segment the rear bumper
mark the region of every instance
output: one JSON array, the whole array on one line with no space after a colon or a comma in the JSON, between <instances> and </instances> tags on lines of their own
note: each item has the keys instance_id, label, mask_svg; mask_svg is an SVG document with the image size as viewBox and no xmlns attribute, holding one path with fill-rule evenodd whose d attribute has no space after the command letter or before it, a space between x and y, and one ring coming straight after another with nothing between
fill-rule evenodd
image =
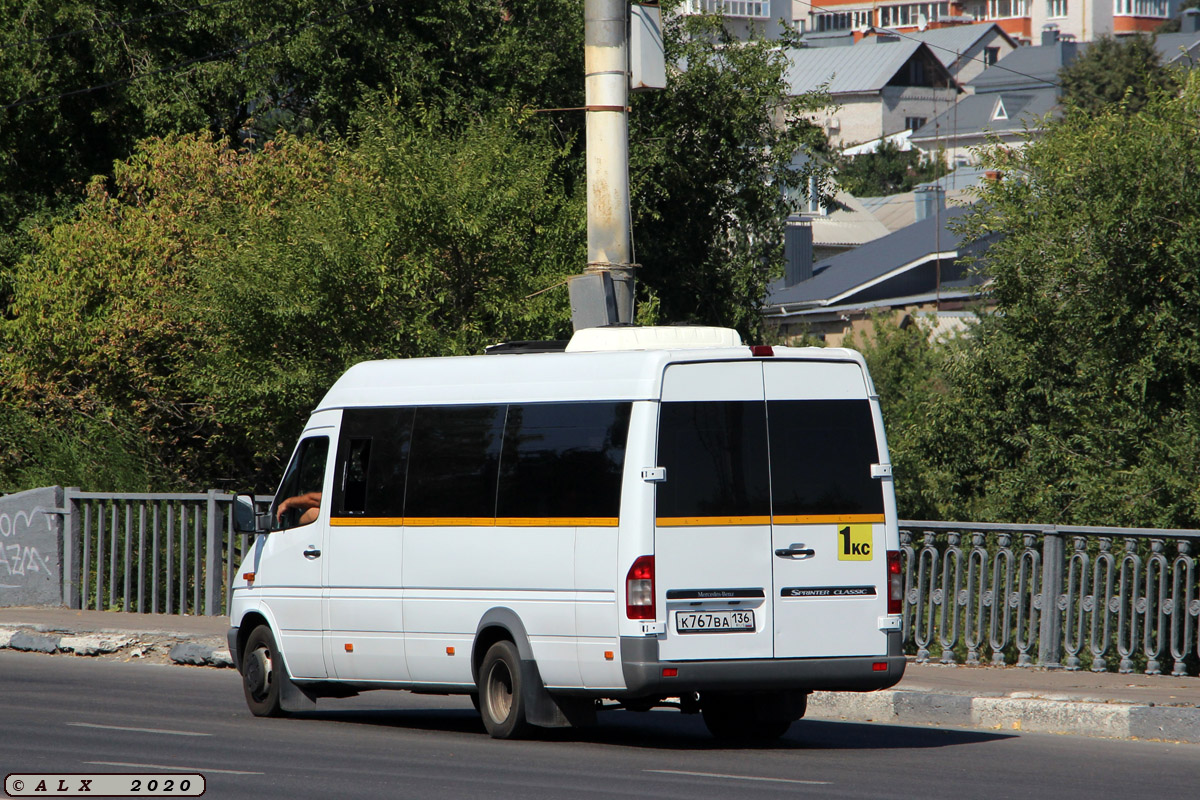
<instances>
[{"instance_id":1,"label":"rear bumper","mask_svg":"<svg viewBox=\"0 0 1200 800\"><path fill-rule=\"evenodd\" d=\"M627 695L632 697L656 695L675 696L684 691L773 691L778 690L875 691L893 686L902 678L905 666L900 631L888 632L888 654L881 656L867 656L794 659L754 659L707 661L663 661L658 659L658 642L656 638L621 637L622 664ZM673 677L663 677L663 670L668 668L678 671ZM876 664L886 664L886 670L876 669Z\"/></svg>"}]
</instances>

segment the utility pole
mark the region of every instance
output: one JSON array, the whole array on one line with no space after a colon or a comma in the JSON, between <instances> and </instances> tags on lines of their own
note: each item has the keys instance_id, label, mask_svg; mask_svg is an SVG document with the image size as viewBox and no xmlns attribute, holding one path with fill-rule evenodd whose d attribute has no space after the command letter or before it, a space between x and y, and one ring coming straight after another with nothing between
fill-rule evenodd
<instances>
[{"instance_id":1,"label":"utility pole","mask_svg":"<svg viewBox=\"0 0 1200 800\"><path fill-rule=\"evenodd\" d=\"M583 275L571 282L573 317L576 329L599 324L631 324L633 319L635 278L632 254L628 157L628 95L629 91L628 0L585 0L585 74L588 261Z\"/></svg>"}]
</instances>

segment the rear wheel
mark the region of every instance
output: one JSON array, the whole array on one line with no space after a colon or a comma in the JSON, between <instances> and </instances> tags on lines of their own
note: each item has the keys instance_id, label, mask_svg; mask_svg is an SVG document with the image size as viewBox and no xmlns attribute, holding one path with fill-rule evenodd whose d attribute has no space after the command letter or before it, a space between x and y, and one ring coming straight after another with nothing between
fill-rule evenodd
<instances>
[{"instance_id":1,"label":"rear wheel","mask_svg":"<svg viewBox=\"0 0 1200 800\"><path fill-rule=\"evenodd\" d=\"M717 738L732 741L765 741L777 739L785 734L795 720L803 716L806 706L806 695L802 693L764 693L760 694L701 696L702 716L708 730Z\"/></svg>"},{"instance_id":2,"label":"rear wheel","mask_svg":"<svg viewBox=\"0 0 1200 800\"><path fill-rule=\"evenodd\" d=\"M283 664L282 658L277 649L269 628L263 624L253 630L247 639L242 667L243 688L248 707L255 716L275 717L284 715L281 703L281 688Z\"/></svg>"},{"instance_id":3,"label":"rear wheel","mask_svg":"<svg viewBox=\"0 0 1200 800\"><path fill-rule=\"evenodd\" d=\"M522 692L525 677L522 673L520 657L515 645L511 641L503 640L492 645L486 653L479 674L479 706L484 725L490 736L499 739L518 738L528 731L529 724L525 717L525 707Z\"/></svg>"}]
</instances>

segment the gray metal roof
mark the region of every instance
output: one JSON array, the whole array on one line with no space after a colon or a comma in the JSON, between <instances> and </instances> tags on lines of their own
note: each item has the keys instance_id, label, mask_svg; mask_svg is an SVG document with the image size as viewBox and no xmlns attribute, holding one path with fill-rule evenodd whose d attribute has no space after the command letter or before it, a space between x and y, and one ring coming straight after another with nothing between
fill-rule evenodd
<instances>
[{"instance_id":1,"label":"gray metal roof","mask_svg":"<svg viewBox=\"0 0 1200 800\"><path fill-rule=\"evenodd\" d=\"M1088 42L1059 42L1053 45L1043 45L1019 47L1006 55L995 64L987 68L969 83L977 95L988 92L1021 90L1058 86L1058 71L1086 49Z\"/></svg>"},{"instance_id":2,"label":"gray metal roof","mask_svg":"<svg viewBox=\"0 0 1200 800\"><path fill-rule=\"evenodd\" d=\"M923 144L941 139L951 140L962 137L977 136L988 132L995 133L1018 132L1025 130L1027 125L1032 126L1044 116L1057 110L1057 90L1053 88L1032 88L1019 91L994 92L964 96L957 104L928 122L911 135L910 141ZM993 119L998 103L1002 103L1008 119Z\"/></svg>"},{"instance_id":3,"label":"gray metal roof","mask_svg":"<svg viewBox=\"0 0 1200 800\"><path fill-rule=\"evenodd\" d=\"M916 32L904 33L905 37L921 41L929 45L935 56L947 67L952 67L959 58L973 47L983 38L996 32L1016 47L1017 43L995 23L980 23L957 25Z\"/></svg>"},{"instance_id":4,"label":"gray metal roof","mask_svg":"<svg viewBox=\"0 0 1200 800\"><path fill-rule=\"evenodd\" d=\"M914 223L916 212L915 192L910 191L881 197L859 198L859 202L868 210L890 231L898 231ZM952 207L976 202L978 198L976 187L982 182L987 171L983 167L963 165L936 181L919 184L917 188L939 186L945 193L946 203Z\"/></svg>"},{"instance_id":5,"label":"gray metal roof","mask_svg":"<svg viewBox=\"0 0 1200 800\"><path fill-rule=\"evenodd\" d=\"M1154 43L1163 64L1178 63L1187 66L1191 66L1189 56L1194 57L1200 50L1200 33L1181 33L1161 34L1157 35Z\"/></svg>"},{"instance_id":6,"label":"gray metal roof","mask_svg":"<svg viewBox=\"0 0 1200 800\"><path fill-rule=\"evenodd\" d=\"M787 72L787 78L793 94L800 94L818 89L827 83L831 94L881 91L917 51L928 46L923 43L907 40L896 42L885 42L874 44L870 47L826 47L791 49L788 54L791 64Z\"/></svg>"},{"instance_id":7,"label":"gray metal roof","mask_svg":"<svg viewBox=\"0 0 1200 800\"><path fill-rule=\"evenodd\" d=\"M949 225L970 211L969 207L951 207L943 210L937 219L931 217L814 265L814 277L789 287L784 287L782 278L769 285L765 302L766 306L801 305L820 306L879 280L907 266L914 266L927 261L936 253L959 253L961 238ZM940 236L937 231L939 220L941 224Z\"/></svg>"}]
</instances>

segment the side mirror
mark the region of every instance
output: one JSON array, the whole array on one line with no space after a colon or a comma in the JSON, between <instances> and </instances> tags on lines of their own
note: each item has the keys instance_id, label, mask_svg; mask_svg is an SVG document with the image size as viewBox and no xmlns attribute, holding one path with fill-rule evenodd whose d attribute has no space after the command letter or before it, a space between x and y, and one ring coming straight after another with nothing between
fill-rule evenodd
<instances>
[{"instance_id":1,"label":"side mirror","mask_svg":"<svg viewBox=\"0 0 1200 800\"><path fill-rule=\"evenodd\" d=\"M256 509L254 496L249 494L238 494L234 496L233 507L233 528L236 533L247 534L266 533L270 531L270 514L259 514Z\"/></svg>"}]
</instances>

